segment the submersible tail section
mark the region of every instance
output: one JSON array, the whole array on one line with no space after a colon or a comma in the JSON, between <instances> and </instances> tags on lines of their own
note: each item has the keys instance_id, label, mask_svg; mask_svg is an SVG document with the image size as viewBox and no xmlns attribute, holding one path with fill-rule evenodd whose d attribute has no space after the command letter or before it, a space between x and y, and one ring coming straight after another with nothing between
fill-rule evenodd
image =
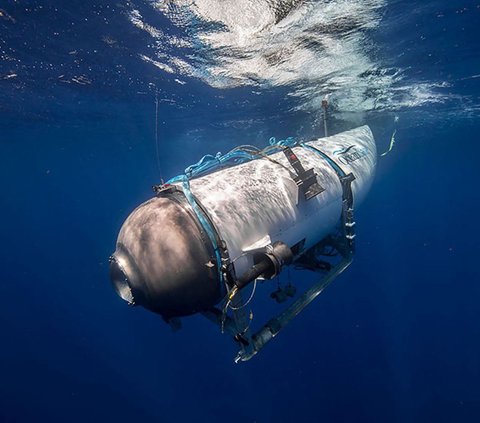
<instances>
[{"instance_id":1,"label":"submersible tail section","mask_svg":"<svg viewBox=\"0 0 480 423\"><path fill-rule=\"evenodd\" d=\"M202 313L234 336L240 348L237 360L247 360L253 356L350 264L353 255L355 232L354 210L364 198L373 180L377 155L374 139L368 125L306 143L284 142L276 143L261 151L249 146L242 146L225 155L212 156L187 169L185 174L155 188L156 196L135 209L123 224L119 234L115 253L110 258L111 279L118 294L130 304L142 306L160 315L168 322L175 324L180 316ZM289 306L254 332L242 296L243 289L252 282L274 278L286 267L316 271L321 274L320 280L300 295L296 296L296 289L291 286L274 292L270 296L279 303L291 298Z\"/></svg>"}]
</instances>

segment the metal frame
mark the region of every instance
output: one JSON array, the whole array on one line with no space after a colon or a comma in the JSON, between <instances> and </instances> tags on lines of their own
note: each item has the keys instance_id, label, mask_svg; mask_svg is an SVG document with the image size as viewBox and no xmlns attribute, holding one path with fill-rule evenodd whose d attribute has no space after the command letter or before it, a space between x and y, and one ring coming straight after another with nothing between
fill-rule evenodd
<instances>
[{"instance_id":1,"label":"metal frame","mask_svg":"<svg viewBox=\"0 0 480 423\"><path fill-rule=\"evenodd\" d=\"M342 186L342 209L338 232L338 236L329 236L318 244L302 254L292 264L302 267L302 261L310 262L310 266L304 268L310 270L326 271L323 277L300 296L282 312L268 321L256 332L252 334L250 328L250 320L246 314L240 291L236 291L222 310L215 308L202 313L208 318L220 326L222 331L226 330L233 335L240 347L234 362L247 361L254 356L271 340L295 317L319 295L352 263L355 246L355 227L353 203L353 195L351 185L355 178L352 173L346 174L340 167L321 151L313 147L308 147L326 158L337 174ZM332 247L342 259L336 264L320 260L316 256L322 256L321 249L327 246ZM233 305L231 316L228 315L228 305Z\"/></svg>"}]
</instances>

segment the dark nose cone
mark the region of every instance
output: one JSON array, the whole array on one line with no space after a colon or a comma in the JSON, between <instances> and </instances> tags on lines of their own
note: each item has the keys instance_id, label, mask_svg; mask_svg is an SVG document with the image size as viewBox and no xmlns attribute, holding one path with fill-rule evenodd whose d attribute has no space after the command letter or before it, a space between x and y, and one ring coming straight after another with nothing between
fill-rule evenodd
<instances>
[{"instance_id":1,"label":"dark nose cone","mask_svg":"<svg viewBox=\"0 0 480 423\"><path fill-rule=\"evenodd\" d=\"M138 207L125 221L118 237L116 250L110 260L110 276L115 289L122 299L131 304L139 305L158 313L167 318L191 314L210 308L220 300L221 293L219 280L209 239L204 236L189 206L174 198L156 197Z\"/></svg>"}]
</instances>

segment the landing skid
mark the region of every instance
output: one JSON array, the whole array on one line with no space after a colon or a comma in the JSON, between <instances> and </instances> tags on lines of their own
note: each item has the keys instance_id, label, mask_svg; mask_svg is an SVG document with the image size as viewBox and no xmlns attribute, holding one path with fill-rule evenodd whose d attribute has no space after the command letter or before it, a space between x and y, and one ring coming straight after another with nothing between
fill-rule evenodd
<instances>
[{"instance_id":1,"label":"landing skid","mask_svg":"<svg viewBox=\"0 0 480 423\"><path fill-rule=\"evenodd\" d=\"M313 271L322 274L322 278L302 294L282 312L265 323L260 329L253 333L250 328L251 319L247 316L242 300L241 291L236 293L232 302L232 310L213 308L202 313L209 319L231 334L240 347L234 362L247 361L254 356L271 340L295 317L333 282L353 261L355 235L354 231L355 223L353 217L353 202L351 184L354 178L352 174L339 177L343 186L342 213L338 231L336 236L330 236L298 257L292 264L297 269Z\"/></svg>"}]
</instances>

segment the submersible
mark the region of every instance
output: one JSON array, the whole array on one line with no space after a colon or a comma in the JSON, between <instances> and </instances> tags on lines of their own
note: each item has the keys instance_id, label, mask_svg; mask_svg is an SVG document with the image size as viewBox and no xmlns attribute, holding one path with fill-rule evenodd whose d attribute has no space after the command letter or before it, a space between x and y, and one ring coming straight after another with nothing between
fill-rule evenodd
<instances>
[{"instance_id":1,"label":"submersible","mask_svg":"<svg viewBox=\"0 0 480 423\"><path fill-rule=\"evenodd\" d=\"M178 318L201 312L235 337L240 349L236 360L247 360L253 356L350 264L354 250L355 229L354 210L364 198L373 180L377 157L375 142L369 126L363 126L352 130L308 142L275 142L262 151L250 146L241 146L224 155L206 157L194 166L187 168L184 174L154 188L155 196L135 209L125 221L118 236L116 250L110 259L110 276L117 293L130 305L138 305L157 313L174 326L178 326ZM253 332L242 295L244 288L252 282L274 278L290 266L319 272L321 279L300 295L296 296L296 290L277 291L272 297L279 302L292 298L288 308Z\"/></svg>"}]
</instances>

